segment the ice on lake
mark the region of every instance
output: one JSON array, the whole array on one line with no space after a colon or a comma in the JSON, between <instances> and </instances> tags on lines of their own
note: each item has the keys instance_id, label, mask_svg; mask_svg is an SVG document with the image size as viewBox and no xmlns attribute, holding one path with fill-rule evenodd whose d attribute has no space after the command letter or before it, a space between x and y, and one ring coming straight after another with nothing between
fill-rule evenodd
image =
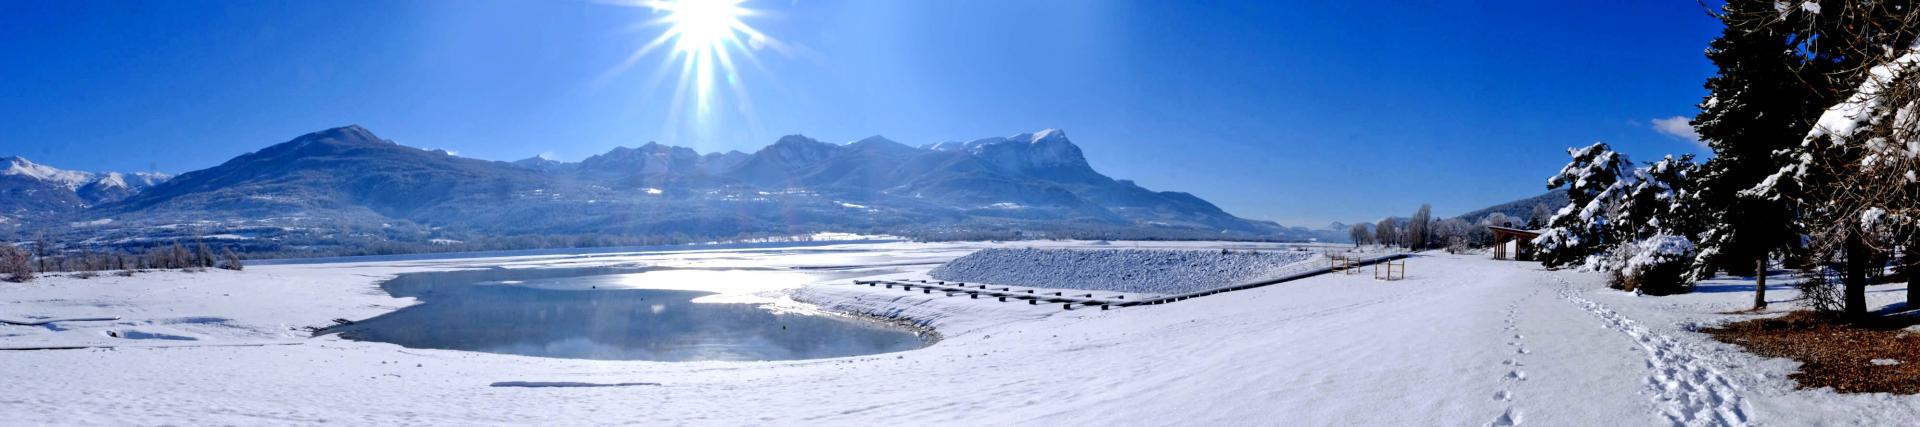
<instances>
[{"instance_id":1,"label":"ice on lake","mask_svg":"<svg viewBox=\"0 0 1920 427\"><path fill-rule=\"evenodd\" d=\"M926 340L908 330L862 319L778 307L758 291L829 279L832 274L742 269L725 270L661 269L642 271L611 269L493 269L405 274L382 285L395 296L419 298L423 303L332 330L349 339L392 343L412 348L446 349L563 358L664 361L813 359L895 352L925 347Z\"/></svg>"}]
</instances>

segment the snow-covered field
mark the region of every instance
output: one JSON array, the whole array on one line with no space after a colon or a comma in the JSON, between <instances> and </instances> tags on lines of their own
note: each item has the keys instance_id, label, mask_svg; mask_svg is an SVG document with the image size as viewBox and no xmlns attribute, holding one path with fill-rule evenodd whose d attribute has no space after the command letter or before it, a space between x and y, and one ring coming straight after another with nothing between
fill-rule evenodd
<instances>
[{"instance_id":1,"label":"snow-covered field","mask_svg":"<svg viewBox=\"0 0 1920 427\"><path fill-rule=\"evenodd\" d=\"M299 328L373 316L413 303L381 293L377 281L404 272L503 266L512 268L637 264L712 267L819 267L843 276L922 278L937 264L982 248L1036 245L889 243L767 250L260 266L242 272L152 273L133 277L47 278L25 285L0 284L0 318L119 316L119 321L0 327L0 347L117 345L73 350L0 351L0 412L8 424L604 424L1007 425L1735 425L1904 424L1920 418L1920 397L1793 390L1790 361L1756 358L1689 331L1690 326L1750 317L1723 313L1750 305L1750 289L1732 281L1708 282L1695 294L1655 298L1608 291L1594 274L1543 271L1536 265L1470 256L1428 255L1410 259L1406 281L1381 282L1365 274L1332 275L1167 304L1110 310L1071 310L851 285L847 279L772 290L834 310L901 315L935 328L944 339L922 350L848 358L775 362L659 362L574 360L421 349L308 335ZM1902 295L1897 284L1871 288L1874 300L1886 304ZM1770 289L1777 311L1791 308L1789 287ZM1145 248L1210 248L1222 243L1141 244ZM1093 247L1070 241L1039 246Z\"/></svg>"},{"instance_id":2,"label":"snow-covered field","mask_svg":"<svg viewBox=\"0 0 1920 427\"><path fill-rule=\"evenodd\" d=\"M1294 270L1290 268L1314 258L1315 253L1302 250L1257 251L1154 249L1053 249L1020 248L981 250L934 269L929 275L942 280L1148 294L1179 294L1244 283L1285 274Z\"/></svg>"}]
</instances>

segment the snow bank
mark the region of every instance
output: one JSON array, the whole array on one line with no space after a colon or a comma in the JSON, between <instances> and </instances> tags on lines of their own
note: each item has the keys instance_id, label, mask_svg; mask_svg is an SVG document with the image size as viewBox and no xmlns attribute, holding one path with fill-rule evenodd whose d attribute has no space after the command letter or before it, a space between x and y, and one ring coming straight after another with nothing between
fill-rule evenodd
<instances>
[{"instance_id":1,"label":"snow bank","mask_svg":"<svg viewBox=\"0 0 1920 427\"><path fill-rule=\"evenodd\" d=\"M1220 287L1279 275L1296 270L1288 267L1310 260L1314 254L1305 252L1267 251L1096 249L1030 249L984 249L952 261L931 271L930 275L936 279L1009 285L1158 294L1176 294Z\"/></svg>"}]
</instances>

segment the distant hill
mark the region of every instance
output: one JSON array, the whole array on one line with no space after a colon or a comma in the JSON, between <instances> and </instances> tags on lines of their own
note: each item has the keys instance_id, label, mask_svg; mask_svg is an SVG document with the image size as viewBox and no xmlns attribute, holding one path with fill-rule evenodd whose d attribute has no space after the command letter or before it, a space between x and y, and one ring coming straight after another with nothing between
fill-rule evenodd
<instances>
[{"instance_id":1,"label":"distant hill","mask_svg":"<svg viewBox=\"0 0 1920 427\"><path fill-rule=\"evenodd\" d=\"M1536 196L1511 201L1468 212L1457 216L1471 223L1477 223L1482 219L1494 213L1501 213L1514 220L1519 224L1523 224L1530 219L1535 206L1543 204L1548 208L1549 212L1556 211L1571 202L1565 188L1551 190Z\"/></svg>"},{"instance_id":2,"label":"distant hill","mask_svg":"<svg viewBox=\"0 0 1920 427\"><path fill-rule=\"evenodd\" d=\"M836 231L885 233L933 238L1178 238L1305 240L1342 235L1236 217L1189 193L1150 190L1097 173L1063 131L1049 130L933 147L913 147L876 136L845 144L831 144L794 134L754 152L700 153L688 148L651 143L635 148L622 147L573 163L536 157L514 162L478 160L396 144L357 125L315 132L170 179L109 174L96 177L41 167L0 182L0 192L36 196L14 199L16 222L34 222L61 239L99 246L139 246L210 235L261 252L322 252L328 248L426 244L471 246L471 242L517 239L516 246L569 245L691 240Z\"/></svg>"}]
</instances>

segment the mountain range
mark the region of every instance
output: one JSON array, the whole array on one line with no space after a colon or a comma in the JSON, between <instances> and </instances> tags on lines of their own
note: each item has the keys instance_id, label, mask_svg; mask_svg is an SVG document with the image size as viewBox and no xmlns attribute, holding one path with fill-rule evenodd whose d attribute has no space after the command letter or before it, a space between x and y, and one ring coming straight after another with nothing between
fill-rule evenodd
<instances>
[{"instance_id":1,"label":"mountain range","mask_svg":"<svg viewBox=\"0 0 1920 427\"><path fill-rule=\"evenodd\" d=\"M1060 129L914 147L876 136L838 145L792 134L754 152L701 153L689 148L650 143L634 148L622 147L573 163L537 157L511 162L481 160L400 145L357 125L317 131L234 158L217 166L178 175L71 172L8 157L0 193L0 232L47 234L84 245L137 246L187 237L231 240L264 252L324 251L329 247L379 244L463 244L468 242L563 237L578 245L581 240L673 236L675 241L836 231L892 234L928 238L1079 237L1088 238L1211 238L1303 240L1340 234L1236 217L1189 193L1151 190L1098 173Z\"/></svg>"},{"instance_id":2,"label":"mountain range","mask_svg":"<svg viewBox=\"0 0 1920 427\"><path fill-rule=\"evenodd\" d=\"M139 172L133 173L94 173L65 170L38 164L22 157L0 157L0 212L0 224L18 223L20 219L39 218L77 212L94 206L124 199L171 178L168 174Z\"/></svg>"}]
</instances>

